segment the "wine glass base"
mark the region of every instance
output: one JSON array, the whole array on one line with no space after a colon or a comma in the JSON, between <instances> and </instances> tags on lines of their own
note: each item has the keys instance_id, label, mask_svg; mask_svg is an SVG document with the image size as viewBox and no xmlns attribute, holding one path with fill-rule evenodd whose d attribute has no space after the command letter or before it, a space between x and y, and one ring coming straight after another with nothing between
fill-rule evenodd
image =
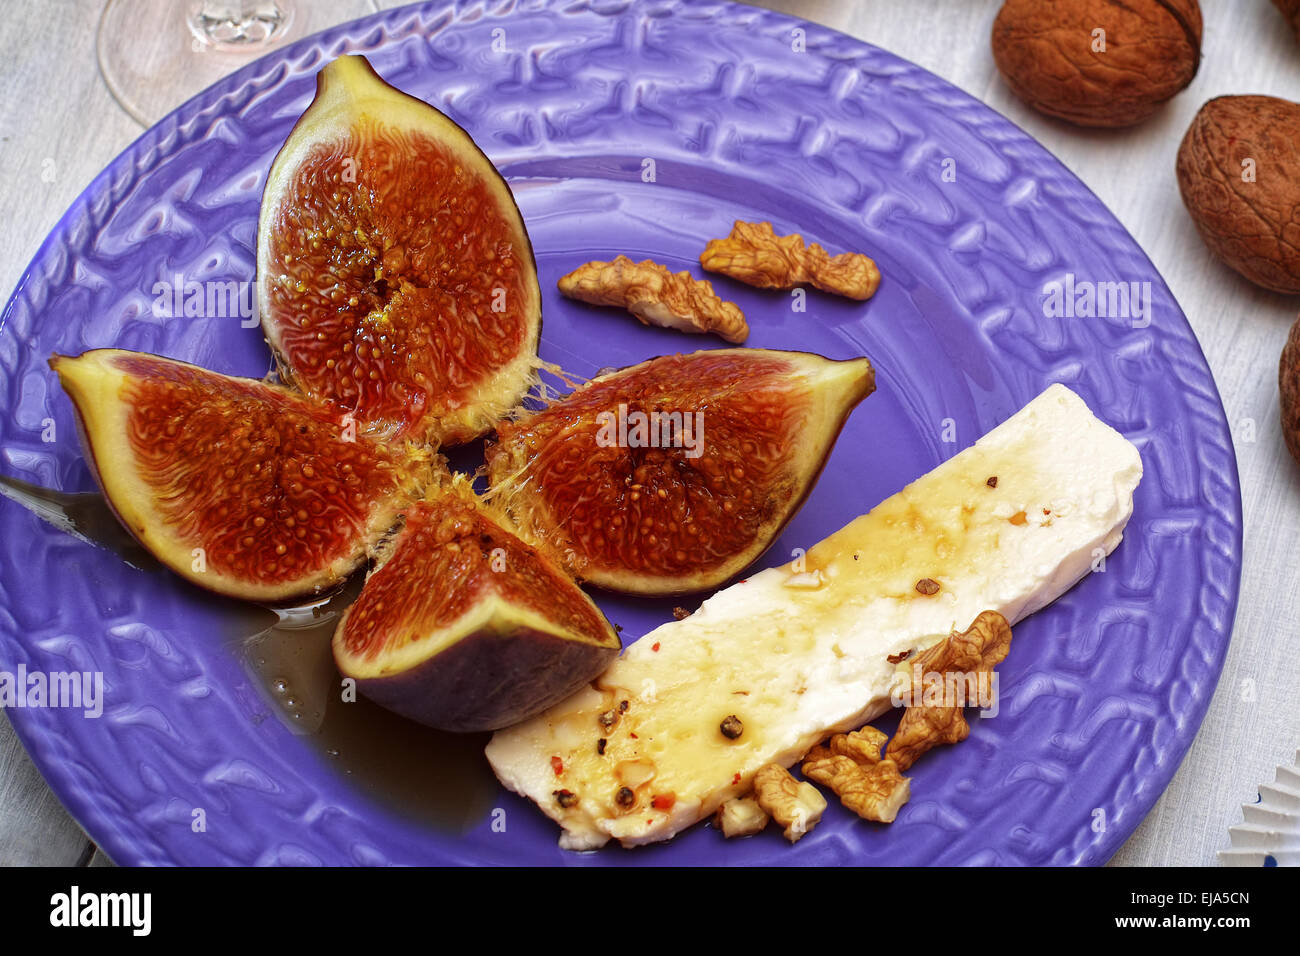
<instances>
[{"instance_id":1,"label":"wine glass base","mask_svg":"<svg viewBox=\"0 0 1300 956\"><path fill-rule=\"evenodd\" d=\"M101 75L119 106L146 128L219 79L268 52L309 34L376 12L376 0L279 0L278 4L260 4L252 15L240 16L202 15L202 3L173 0L107 0L102 10L96 38L96 52ZM209 11L222 5L208 4ZM278 6L279 16L270 8Z\"/></svg>"}]
</instances>

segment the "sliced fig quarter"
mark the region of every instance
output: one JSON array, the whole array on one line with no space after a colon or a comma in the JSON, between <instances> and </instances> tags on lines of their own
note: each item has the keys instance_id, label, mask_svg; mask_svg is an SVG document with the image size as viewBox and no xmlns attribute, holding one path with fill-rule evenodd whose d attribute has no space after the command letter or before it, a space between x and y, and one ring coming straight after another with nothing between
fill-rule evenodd
<instances>
[{"instance_id":1,"label":"sliced fig quarter","mask_svg":"<svg viewBox=\"0 0 1300 956\"><path fill-rule=\"evenodd\" d=\"M837 362L810 353L749 349L721 349L659 358L596 378L542 410L498 425L498 442L486 450L492 493L530 537L550 543L579 578L610 590L643 595L679 594L717 587L757 560L797 511L816 480L849 412L874 389L874 371L866 358Z\"/></svg>"},{"instance_id":2,"label":"sliced fig quarter","mask_svg":"<svg viewBox=\"0 0 1300 956\"><path fill-rule=\"evenodd\" d=\"M364 436L355 436L341 413L266 382L230 377L155 355L102 348L74 357L55 355L50 363L75 406L87 458L112 510L127 529L164 565L202 587L234 597L274 604L323 593L337 586L364 561L366 550L390 530L424 466L404 459Z\"/></svg>"},{"instance_id":3,"label":"sliced fig quarter","mask_svg":"<svg viewBox=\"0 0 1300 956\"><path fill-rule=\"evenodd\" d=\"M401 532L381 546L381 555L357 599L341 619L332 643L340 673L357 681L358 690L382 706L429 726L459 732L493 730L527 719L573 692L605 669L619 652L620 642L609 622L553 558L515 536L505 520L477 502L462 478L448 490L442 490L407 511Z\"/></svg>"},{"instance_id":4,"label":"sliced fig quarter","mask_svg":"<svg viewBox=\"0 0 1300 956\"><path fill-rule=\"evenodd\" d=\"M274 160L264 190L258 228L258 303L264 333L280 364L282 379L315 397L336 402L377 432L446 444L462 442L489 431L536 381L540 297L532 248L509 186L467 133L437 109L386 84L362 56L342 56L321 69L315 98Z\"/></svg>"}]
</instances>

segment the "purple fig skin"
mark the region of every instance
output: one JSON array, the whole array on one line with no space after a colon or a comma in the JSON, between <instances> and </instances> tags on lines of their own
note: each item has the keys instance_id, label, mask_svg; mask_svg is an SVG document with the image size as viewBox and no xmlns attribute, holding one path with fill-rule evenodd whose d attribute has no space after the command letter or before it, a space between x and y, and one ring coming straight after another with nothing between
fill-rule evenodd
<instances>
[{"instance_id":1,"label":"purple fig skin","mask_svg":"<svg viewBox=\"0 0 1300 956\"><path fill-rule=\"evenodd\" d=\"M531 718L570 695L602 673L618 655L620 648L598 646L527 628L504 630L485 628L466 635L450 647L430 657L405 672L381 678L357 678L357 690L376 703L413 721L441 730L465 733L497 730Z\"/></svg>"}]
</instances>

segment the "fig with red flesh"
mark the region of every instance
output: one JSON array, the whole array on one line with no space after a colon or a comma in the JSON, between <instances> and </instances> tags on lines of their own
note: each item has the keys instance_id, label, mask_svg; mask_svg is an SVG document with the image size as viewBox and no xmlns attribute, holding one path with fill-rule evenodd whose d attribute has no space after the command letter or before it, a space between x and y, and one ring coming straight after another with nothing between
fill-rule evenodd
<instances>
[{"instance_id":1,"label":"fig with red flesh","mask_svg":"<svg viewBox=\"0 0 1300 956\"><path fill-rule=\"evenodd\" d=\"M415 490L426 467L420 455L404 458L362 435L354 437L339 411L264 382L225 376L185 363L142 353L100 348L75 357L56 355L50 362L74 403L87 457L111 507L128 530L167 567L200 586L230 596L267 603L283 603L332 590L360 565L367 551L394 525L407 494Z\"/></svg>"},{"instance_id":2,"label":"fig with red flesh","mask_svg":"<svg viewBox=\"0 0 1300 956\"><path fill-rule=\"evenodd\" d=\"M332 643L340 673L357 681L358 690L386 708L432 727L459 732L493 730L526 719L575 691L606 668L621 648L616 634L604 616L545 549L531 546L514 534L505 518L477 500L461 477L408 510L400 533L380 546L380 556L358 598L341 619Z\"/></svg>"},{"instance_id":3,"label":"fig with red flesh","mask_svg":"<svg viewBox=\"0 0 1300 956\"><path fill-rule=\"evenodd\" d=\"M803 503L851 409L874 389L874 370L865 358L837 362L810 353L747 349L723 349L662 357L599 377L538 412L498 425L499 441L486 451L492 492L531 538L551 543L578 577L609 590L646 595L680 594L717 587L757 560Z\"/></svg>"},{"instance_id":4,"label":"fig with red flesh","mask_svg":"<svg viewBox=\"0 0 1300 956\"><path fill-rule=\"evenodd\" d=\"M466 132L437 109L386 84L361 56L342 56L321 69L315 98L274 160L264 191L258 227L258 296L263 328L287 383L351 411L363 425L386 434L450 445L487 432L535 383L541 300L530 241L508 185Z\"/></svg>"}]
</instances>

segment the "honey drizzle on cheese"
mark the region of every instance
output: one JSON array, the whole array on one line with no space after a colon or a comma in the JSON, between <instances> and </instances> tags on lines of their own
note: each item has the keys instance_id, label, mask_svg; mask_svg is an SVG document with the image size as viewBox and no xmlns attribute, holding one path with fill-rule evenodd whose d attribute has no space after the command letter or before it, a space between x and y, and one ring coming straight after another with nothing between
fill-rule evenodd
<instances>
[{"instance_id":1,"label":"honey drizzle on cheese","mask_svg":"<svg viewBox=\"0 0 1300 956\"><path fill-rule=\"evenodd\" d=\"M859 726L887 709L897 655L926 648L991 607L1013 622L1058 596L1086 574L1096 551L1109 552L1118 544L1142 467L1135 448L1095 418L1072 392L1055 385L996 431L811 548L802 560L760 573L716 595L691 617L664 625L632 646L593 686L530 722L497 734L487 752L501 780L534 799L570 831L562 841L575 848L594 846L611 836L630 844L665 838L749 789L753 773L769 762L790 765L829 733ZM578 797L568 807L558 807L530 772L533 750L554 756L554 788ZM720 723L731 714L740 719L744 732L733 741L721 732ZM598 716L624 702L627 708L607 730ZM1079 483L1091 455L1096 481Z\"/></svg>"}]
</instances>

